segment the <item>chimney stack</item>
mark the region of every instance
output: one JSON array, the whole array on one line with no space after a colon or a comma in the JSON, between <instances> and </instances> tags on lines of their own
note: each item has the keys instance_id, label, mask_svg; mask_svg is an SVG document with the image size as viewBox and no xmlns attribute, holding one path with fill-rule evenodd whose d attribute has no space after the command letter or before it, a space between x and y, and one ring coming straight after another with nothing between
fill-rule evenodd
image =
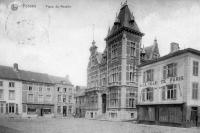
<instances>
[{"instance_id":1,"label":"chimney stack","mask_svg":"<svg viewBox=\"0 0 200 133\"><path fill-rule=\"evenodd\" d=\"M13 65L14 70L18 72L19 71L18 66L17 62L16 64L15 62Z\"/></svg>"},{"instance_id":2,"label":"chimney stack","mask_svg":"<svg viewBox=\"0 0 200 133\"><path fill-rule=\"evenodd\" d=\"M170 53L176 52L176 51L180 50L179 44L175 42L171 42L173 43L170 43Z\"/></svg>"}]
</instances>

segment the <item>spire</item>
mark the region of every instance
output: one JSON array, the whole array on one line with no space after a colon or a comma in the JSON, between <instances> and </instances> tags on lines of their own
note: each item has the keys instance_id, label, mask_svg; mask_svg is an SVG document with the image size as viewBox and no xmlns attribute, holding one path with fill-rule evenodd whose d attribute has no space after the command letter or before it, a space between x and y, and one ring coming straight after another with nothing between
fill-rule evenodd
<instances>
[{"instance_id":1,"label":"spire","mask_svg":"<svg viewBox=\"0 0 200 133\"><path fill-rule=\"evenodd\" d=\"M116 16L114 23L114 24L111 29L109 36L108 35L106 39L108 38L117 32L118 32L119 29L122 28L125 30L129 30L129 32L133 32L140 36L143 36L144 34L140 32L140 30L138 26L132 13L131 13L127 4L127 0L125 3L121 5L121 7L120 11Z\"/></svg>"},{"instance_id":2,"label":"spire","mask_svg":"<svg viewBox=\"0 0 200 133\"><path fill-rule=\"evenodd\" d=\"M124 2L124 3L123 5L121 1L121 8L125 7L127 4L127 0Z\"/></svg>"}]
</instances>

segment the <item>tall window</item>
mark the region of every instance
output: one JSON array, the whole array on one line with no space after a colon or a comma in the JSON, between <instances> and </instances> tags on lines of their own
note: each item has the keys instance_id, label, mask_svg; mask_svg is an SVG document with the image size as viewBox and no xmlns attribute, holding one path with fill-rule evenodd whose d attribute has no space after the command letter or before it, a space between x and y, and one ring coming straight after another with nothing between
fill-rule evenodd
<instances>
[{"instance_id":1,"label":"tall window","mask_svg":"<svg viewBox=\"0 0 200 133\"><path fill-rule=\"evenodd\" d=\"M177 63L172 63L170 64L169 64L163 67L163 79L165 79L169 77L173 77L177 76Z\"/></svg>"},{"instance_id":2,"label":"tall window","mask_svg":"<svg viewBox=\"0 0 200 133\"><path fill-rule=\"evenodd\" d=\"M66 92L67 90L67 88L63 88L63 92Z\"/></svg>"},{"instance_id":3,"label":"tall window","mask_svg":"<svg viewBox=\"0 0 200 133\"><path fill-rule=\"evenodd\" d=\"M170 84L172 85L167 85L167 99L176 99L177 89L177 85L175 84Z\"/></svg>"},{"instance_id":4,"label":"tall window","mask_svg":"<svg viewBox=\"0 0 200 133\"><path fill-rule=\"evenodd\" d=\"M4 97L3 93L3 89L0 89L0 99L3 99Z\"/></svg>"},{"instance_id":5,"label":"tall window","mask_svg":"<svg viewBox=\"0 0 200 133\"><path fill-rule=\"evenodd\" d=\"M146 88L142 90L142 101L153 101L153 88Z\"/></svg>"},{"instance_id":6,"label":"tall window","mask_svg":"<svg viewBox=\"0 0 200 133\"><path fill-rule=\"evenodd\" d=\"M135 108L136 106L136 101L137 97L136 99L136 93L133 88L129 88L127 89L126 98L126 106L130 108Z\"/></svg>"},{"instance_id":7,"label":"tall window","mask_svg":"<svg viewBox=\"0 0 200 133\"><path fill-rule=\"evenodd\" d=\"M192 83L192 99L197 100L198 98L198 83Z\"/></svg>"},{"instance_id":8,"label":"tall window","mask_svg":"<svg viewBox=\"0 0 200 133\"><path fill-rule=\"evenodd\" d=\"M130 45L130 56L132 56L136 57L136 56L135 43L131 42Z\"/></svg>"},{"instance_id":9,"label":"tall window","mask_svg":"<svg viewBox=\"0 0 200 133\"><path fill-rule=\"evenodd\" d=\"M109 95L110 99L110 104L108 105L112 108L113 107L119 107L120 105L120 96L121 92L120 94L120 89L114 88L115 89L110 89Z\"/></svg>"},{"instance_id":10,"label":"tall window","mask_svg":"<svg viewBox=\"0 0 200 133\"><path fill-rule=\"evenodd\" d=\"M66 95L63 95L63 102L66 102Z\"/></svg>"},{"instance_id":11,"label":"tall window","mask_svg":"<svg viewBox=\"0 0 200 133\"><path fill-rule=\"evenodd\" d=\"M117 53L117 44L112 44L111 49L111 57L112 59L117 57L118 56Z\"/></svg>"},{"instance_id":12,"label":"tall window","mask_svg":"<svg viewBox=\"0 0 200 133\"><path fill-rule=\"evenodd\" d=\"M154 79L154 70L152 69L150 69L146 71L143 73L143 82L153 81Z\"/></svg>"},{"instance_id":13,"label":"tall window","mask_svg":"<svg viewBox=\"0 0 200 133\"><path fill-rule=\"evenodd\" d=\"M33 102L34 100L33 94L28 94L28 102Z\"/></svg>"},{"instance_id":14,"label":"tall window","mask_svg":"<svg viewBox=\"0 0 200 133\"><path fill-rule=\"evenodd\" d=\"M15 100L15 90L9 90L9 100Z\"/></svg>"},{"instance_id":15,"label":"tall window","mask_svg":"<svg viewBox=\"0 0 200 133\"><path fill-rule=\"evenodd\" d=\"M15 82L9 82L9 87L15 87Z\"/></svg>"},{"instance_id":16,"label":"tall window","mask_svg":"<svg viewBox=\"0 0 200 133\"><path fill-rule=\"evenodd\" d=\"M58 93L60 91L60 87L58 87L57 89Z\"/></svg>"},{"instance_id":17,"label":"tall window","mask_svg":"<svg viewBox=\"0 0 200 133\"><path fill-rule=\"evenodd\" d=\"M3 86L3 81L0 81L0 86Z\"/></svg>"},{"instance_id":18,"label":"tall window","mask_svg":"<svg viewBox=\"0 0 200 133\"><path fill-rule=\"evenodd\" d=\"M134 82L135 78L134 80L134 73L135 67L131 66L133 65L128 65L127 68L127 81L132 82Z\"/></svg>"},{"instance_id":19,"label":"tall window","mask_svg":"<svg viewBox=\"0 0 200 133\"><path fill-rule=\"evenodd\" d=\"M194 76L198 76L198 69L199 63L197 61L193 61L193 74Z\"/></svg>"},{"instance_id":20,"label":"tall window","mask_svg":"<svg viewBox=\"0 0 200 133\"><path fill-rule=\"evenodd\" d=\"M39 95L38 98L38 102L42 103L43 101L43 95Z\"/></svg>"},{"instance_id":21,"label":"tall window","mask_svg":"<svg viewBox=\"0 0 200 133\"><path fill-rule=\"evenodd\" d=\"M33 90L32 86L29 86L29 91L32 91Z\"/></svg>"},{"instance_id":22,"label":"tall window","mask_svg":"<svg viewBox=\"0 0 200 133\"><path fill-rule=\"evenodd\" d=\"M110 68L109 75L110 75L109 78L109 82L111 83L115 82L119 82L120 80L120 75L121 77L120 71L118 66L114 66L116 67Z\"/></svg>"},{"instance_id":23,"label":"tall window","mask_svg":"<svg viewBox=\"0 0 200 133\"><path fill-rule=\"evenodd\" d=\"M46 99L49 103L51 100L51 95L46 95Z\"/></svg>"},{"instance_id":24,"label":"tall window","mask_svg":"<svg viewBox=\"0 0 200 133\"><path fill-rule=\"evenodd\" d=\"M14 111L14 103L9 103L9 113L14 113L15 109Z\"/></svg>"},{"instance_id":25,"label":"tall window","mask_svg":"<svg viewBox=\"0 0 200 133\"><path fill-rule=\"evenodd\" d=\"M61 102L61 95L59 93L58 98L58 102Z\"/></svg>"},{"instance_id":26,"label":"tall window","mask_svg":"<svg viewBox=\"0 0 200 133\"><path fill-rule=\"evenodd\" d=\"M39 87L39 92L42 92L42 87Z\"/></svg>"}]
</instances>

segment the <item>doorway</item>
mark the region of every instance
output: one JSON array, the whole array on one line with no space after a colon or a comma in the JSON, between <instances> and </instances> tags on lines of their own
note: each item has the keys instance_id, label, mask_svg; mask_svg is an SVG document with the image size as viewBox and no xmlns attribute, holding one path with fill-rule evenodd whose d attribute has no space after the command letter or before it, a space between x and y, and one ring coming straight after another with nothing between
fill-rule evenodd
<instances>
[{"instance_id":1,"label":"doorway","mask_svg":"<svg viewBox=\"0 0 200 133\"><path fill-rule=\"evenodd\" d=\"M40 116L43 116L43 109L41 107Z\"/></svg>"},{"instance_id":2,"label":"doorway","mask_svg":"<svg viewBox=\"0 0 200 133\"><path fill-rule=\"evenodd\" d=\"M191 110L191 125L193 126L197 126L198 115L198 111L197 107L192 107Z\"/></svg>"},{"instance_id":3,"label":"doorway","mask_svg":"<svg viewBox=\"0 0 200 133\"><path fill-rule=\"evenodd\" d=\"M106 94L102 94L102 113L106 113Z\"/></svg>"},{"instance_id":4,"label":"doorway","mask_svg":"<svg viewBox=\"0 0 200 133\"><path fill-rule=\"evenodd\" d=\"M63 106L63 116L67 116L67 106Z\"/></svg>"}]
</instances>

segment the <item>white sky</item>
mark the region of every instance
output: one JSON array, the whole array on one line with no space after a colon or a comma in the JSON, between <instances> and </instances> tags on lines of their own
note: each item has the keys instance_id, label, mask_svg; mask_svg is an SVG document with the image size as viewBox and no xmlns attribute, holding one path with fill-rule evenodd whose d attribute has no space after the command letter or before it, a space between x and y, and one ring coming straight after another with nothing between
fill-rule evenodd
<instances>
[{"instance_id":1,"label":"white sky","mask_svg":"<svg viewBox=\"0 0 200 133\"><path fill-rule=\"evenodd\" d=\"M98 51L102 52L105 47L105 43L104 39L107 33L108 27L112 26L117 12L119 12L121 0L65 0L73 7L65 9L47 9L43 7L32 9L24 9L20 12L20 17L25 16L25 18L32 19L36 25L36 27L33 31L39 34L34 35L40 39L35 45L18 45L15 39L16 37L20 37L29 33L29 30L19 32L12 24L13 20L19 16L19 12L12 13L9 15L9 10L7 7L7 0L0 0L0 65L12 66L14 62L18 63L20 69L52 74L58 76L64 76L69 75L70 79L74 85L86 85L87 79L87 66L90 52L89 51L89 47L91 46L92 38L92 25L95 24L95 40L98 47ZM130 9L133 13L135 17L140 29L145 35L142 40L142 43L146 46L151 45L155 37L157 38L161 55L167 54L169 51L169 46L170 42L179 42L181 49L189 47L200 50L200 0L164 0L166 1L158 0L129 0L128 3ZM7 36L8 32L5 32L5 24L8 15L9 20L8 27L9 32L13 36ZM49 41L45 41L43 40L49 37ZM47 29L47 34L43 28ZM44 32L44 37L42 36Z\"/></svg>"}]
</instances>

